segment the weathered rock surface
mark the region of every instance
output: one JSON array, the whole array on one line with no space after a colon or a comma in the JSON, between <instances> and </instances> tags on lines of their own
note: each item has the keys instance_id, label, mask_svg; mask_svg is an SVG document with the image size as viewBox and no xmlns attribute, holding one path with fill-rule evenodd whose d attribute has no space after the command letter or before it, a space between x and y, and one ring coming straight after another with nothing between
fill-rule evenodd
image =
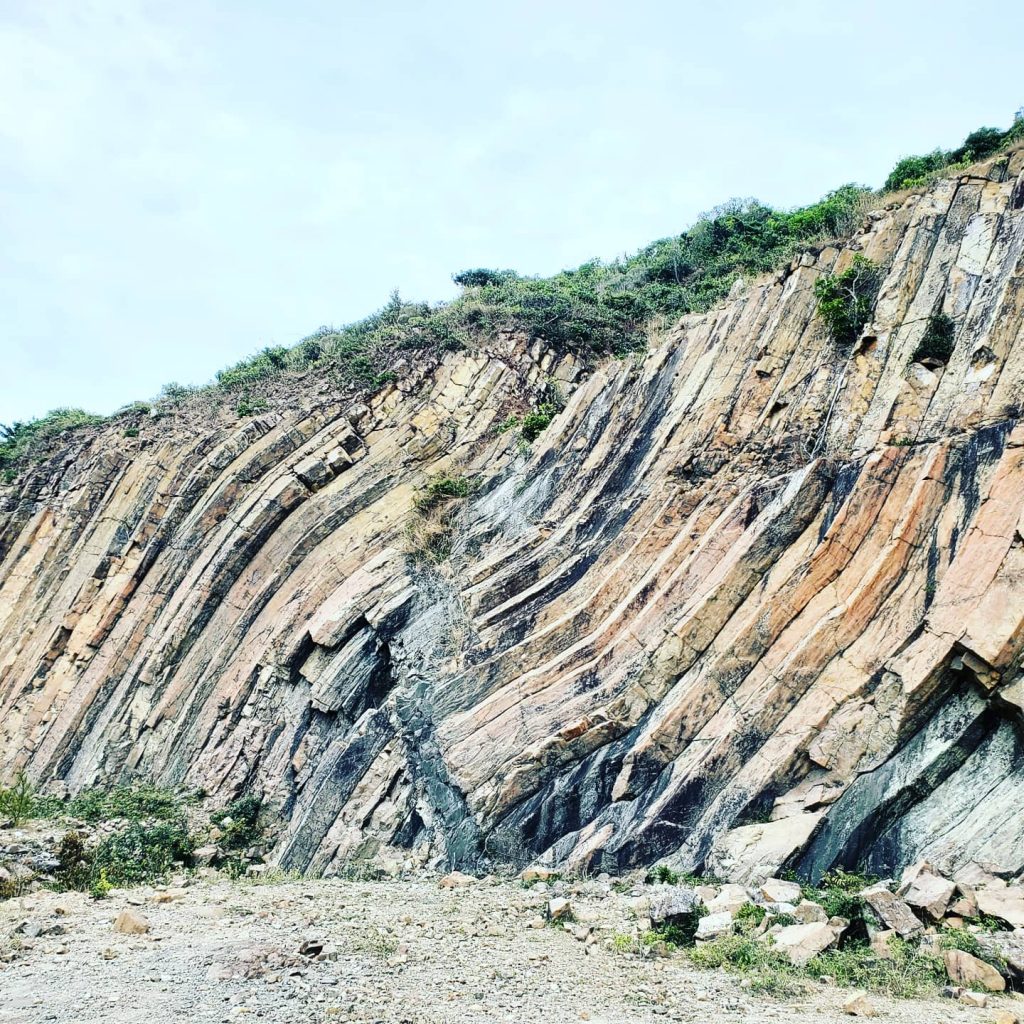
<instances>
[{"instance_id":1,"label":"weathered rock surface","mask_svg":"<svg viewBox=\"0 0 1024 1024\"><path fill-rule=\"evenodd\" d=\"M950 980L957 984L970 987L979 987L992 992L1005 991L1006 981L996 969L986 962L962 950L947 950L944 955L945 966Z\"/></svg>"},{"instance_id":2,"label":"weathered rock surface","mask_svg":"<svg viewBox=\"0 0 1024 1024\"><path fill-rule=\"evenodd\" d=\"M1018 151L870 217L848 244L822 249L653 338L649 353L582 373L572 360L507 336L412 370L360 407L297 382L293 404L241 422L170 416L125 439L116 423L71 434L62 453L3 490L0 511L0 776L24 765L38 782L77 788L136 776L203 787L221 802L252 790L264 796L285 822L274 855L283 866L327 874L402 847L425 861L471 870L489 860L615 868L665 859L678 870L710 869L753 885L789 866L812 877L858 861L883 876L925 857L947 878L977 860L1012 878L1024 871L1021 655L1024 644L1024 424L1024 156ZM885 267L874 321L850 352L836 348L815 315L814 281L862 253ZM463 473L477 485L457 512L450 557L434 568L407 554L405 531L416 490L434 473ZM559 381L568 403L528 452L497 424L536 401L550 376ZM910 362L933 312L955 319L955 351L944 369Z\"/></svg>"}]
</instances>

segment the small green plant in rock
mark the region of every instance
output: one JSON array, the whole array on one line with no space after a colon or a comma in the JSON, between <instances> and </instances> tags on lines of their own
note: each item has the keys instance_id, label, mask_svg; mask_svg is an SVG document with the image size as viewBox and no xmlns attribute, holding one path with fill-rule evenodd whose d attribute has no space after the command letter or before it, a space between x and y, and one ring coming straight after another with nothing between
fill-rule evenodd
<instances>
[{"instance_id":1,"label":"small green plant in rock","mask_svg":"<svg viewBox=\"0 0 1024 1024\"><path fill-rule=\"evenodd\" d=\"M749 932L755 930L762 922L767 914L765 908L751 903L744 903L735 914L734 919L741 931ZM777 918L773 917L773 923L777 923Z\"/></svg>"},{"instance_id":2,"label":"small green plant in rock","mask_svg":"<svg viewBox=\"0 0 1024 1024\"><path fill-rule=\"evenodd\" d=\"M944 364L948 362L954 350L955 323L952 318L945 314L941 313L929 317L926 329L912 357L913 361L920 361L926 359L938 360Z\"/></svg>"},{"instance_id":3,"label":"small green plant in rock","mask_svg":"<svg viewBox=\"0 0 1024 1024\"><path fill-rule=\"evenodd\" d=\"M254 794L247 794L232 802L223 810L213 815L211 821L223 830L219 843L223 849L233 851L243 851L262 842L265 830L261 820L262 800Z\"/></svg>"},{"instance_id":4,"label":"small green plant in rock","mask_svg":"<svg viewBox=\"0 0 1024 1024\"><path fill-rule=\"evenodd\" d=\"M103 899L107 897L114 887L107 877L106 868L101 868L98 877L94 878L89 888L90 895L97 900Z\"/></svg>"},{"instance_id":5,"label":"small green plant in rock","mask_svg":"<svg viewBox=\"0 0 1024 1024\"><path fill-rule=\"evenodd\" d=\"M469 480L464 477L458 476L439 475L432 478L421 493L414 499L414 508L421 513L430 512L448 500L466 498L471 492L471 485Z\"/></svg>"},{"instance_id":6,"label":"small green plant in rock","mask_svg":"<svg viewBox=\"0 0 1024 1024\"><path fill-rule=\"evenodd\" d=\"M750 990L780 996L794 995L807 987L799 969L792 965L788 959L773 949L770 942L757 939L748 934L739 933L720 937L696 947L689 954L692 961L698 967L708 969L724 969L742 975L749 981Z\"/></svg>"},{"instance_id":7,"label":"small green plant in rock","mask_svg":"<svg viewBox=\"0 0 1024 1024\"><path fill-rule=\"evenodd\" d=\"M269 404L265 398L260 397L252 398L246 393L241 396L236 406L236 413L240 418L258 414L267 411Z\"/></svg>"},{"instance_id":8,"label":"small green plant in rock","mask_svg":"<svg viewBox=\"0 0 1024 1024\"><path fill-rule=\"evenodd\" d=\"M657 884L676 885L679 881L679 875L666 864L659 864L647 872L645 879L647 884Z\"/></svg>"},{"instance_id":9,"label":"small green plant in rock","mask_svg":"<svg viewBox=\"0 0 1024 1024\"><path fill-rule=\"evenodd\" d=\"M806 886L802 888L803 898L817 903L822 906L829 917L838 916L845 918L852 923L864 919L865 904L859 893L876 882L874 878L841 869L836 869L824 876L818 887Z\"/></svg>"},{"instance_id":10,"label":"small green plant in rock","mask_svg":"<svg viewBox=\"0 0 1024 1024\"><path fill-rule=\"evenodd\" d=\"M817 311L833 339L838 345L851 346L858 338L871 317L881 280L881 275L876 265L858 253L853 258L851 265L839 274L822 275L815 283L814 290L817 301Z\"/></svg>"},{"instance_id":11,"label":"small green plant in rock","mask_svg":"<svg viewBox=\"0 0 1024 1024\"><path fill-rule=\"evenodd\" d=\"M35 796L35 788L24 771L19 771L10 787L0 789L0 817L8 817L16 828L33 815Z\"/></svg>"}]
</instances>

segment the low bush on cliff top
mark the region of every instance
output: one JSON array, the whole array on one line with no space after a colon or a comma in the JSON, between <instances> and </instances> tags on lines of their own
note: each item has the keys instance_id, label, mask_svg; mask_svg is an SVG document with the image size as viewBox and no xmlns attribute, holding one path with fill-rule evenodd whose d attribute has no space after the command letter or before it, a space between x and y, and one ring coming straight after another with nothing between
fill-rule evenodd
<instances>
[{"instance_id":1,"label":"low bush on cliff top","mask_svg":"<svg viewBox=\"0 0 1024 1024\"><path fill-rule=\"evenodd\" d=\"M893 191L925 185L934 177L986 158L1024 139L1024 109L1017 112L1013 124L1006 130L989 127L983 127L969 134L960 146L952 150L936 149L926 154L903 157L895 166L883 185L883 191Z\"/></svg>"},{"instance_id":2,"label":"low bush on cliff top","mask_svg":"<svg viewBox=\"0 0 1024 1024\"><path fill-rule=\"evenodd\" d=\"M461 348L502 331L514 332L586 361L641 349L652 324L707 310L725 297L739 278L779 268L804 248L851 233L873 195L870 189L851 184L835 190L816 203L792 210L779 210L753 199L733 200L702 215L688 230L652 243L630 256L610 261L592 260L549 277L524 276L510 270L474 268L453 275L462 292L453 300L436 304L406 301L395 291L381 309L362 320L339 327L325 325L293 346L269 346L221 371L208 389L168 385L158 401L161 409L174 410L198 392L242 394L234 403L240 417L259 410L256 389L282 374L313 372L330 376L343 387L376 390L394 379L396 362L408 351L442 353ZM958 149L903 158L887 179L883 191L911 187L1024 139L1024 115L1019 114L1008 130L985 128L972 132ZM0 428L0 474L9 482L47 437L100 419L80 410L60 409L39 420ZM838 333L848 337L854 329L848 324L837 324Z\"/></svg>"}]
</instances>

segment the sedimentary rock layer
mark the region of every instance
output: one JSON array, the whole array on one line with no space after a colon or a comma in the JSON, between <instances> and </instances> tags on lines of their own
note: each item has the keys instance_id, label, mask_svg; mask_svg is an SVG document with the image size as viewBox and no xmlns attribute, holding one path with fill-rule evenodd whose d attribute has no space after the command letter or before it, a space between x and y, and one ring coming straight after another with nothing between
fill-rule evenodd
<instances>
[{"instance_id":1,"label":"sedimentary rock layer","mask_svg":"<svg viewBox=\"0 0 1024 1024\"><path fill-rule=\"evenodd\" d=\"M507 335L406 373L363 406L296 386L294 399L246 422L158 422L129 440L114 426L74 435L64 452L7 493L0 523L0 771L24 765L44 785L80 786L135 777L199 786L219 800L256 790L283 820L275 855L284 865L321 872L398 851L459 865L535 859L618 868L661 859L742 879L786 864L814 876L839 863L891 871L922 855L947 872L978 862L1009 876L1024 870L1024 823L1015 798L1023 786L1024 428L1020 423L1024 364L1024 156L1018 152L872 214L848 243L803 256L774 276L736 286L727 304L656 333L647 353L583 371L574 361ZM858 252L885 268L874 320L851 351L832 344L815 312L814 280L848 265ZM415 556L406 533L418 489L436 473L465 476L475 486L452 522L450 555L436 564ZM565 393L566 405L532 447L497 425L535 399L549 378ZM956 321L955 351L945 368L911 361L930 316L942 310Z\"/></svg>"}]
</instances>

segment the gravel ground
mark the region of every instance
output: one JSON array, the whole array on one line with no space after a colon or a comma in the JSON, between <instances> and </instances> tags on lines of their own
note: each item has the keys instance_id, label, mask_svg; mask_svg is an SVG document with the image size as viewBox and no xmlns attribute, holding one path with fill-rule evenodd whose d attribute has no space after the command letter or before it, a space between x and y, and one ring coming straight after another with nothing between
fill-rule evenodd
<instances>
[{"instance_id":1,"label":"gravel ground","mask_svg":"<svg viewBox=\"0 0 1024 1024\"><path fill-rule=\"evenodd\" d=\"M377 1022L419 1024L594 1022L621 1024L660 1021L851 1021L840 1009L848 992L824 987L812 996L784 1002L749 994L733 975L696 971L683 956L648 960L612 951L609 938L630 928L629 899L589 882L570 896L578 919L595 931L589 945L561 927L537 925L547 896L513 882L482 881L466 888L440 889L436 880L382 882L302 881L267 884L221 881L199 882L183 890L123 890L98 903L81 894L40 893L0 904L0 1022L117 1022L121 1024L177 1024L184 1021ZM871 996L879 1019L896 1022L993 1022L999 1008L1022 1011L1024 1004L1003 996L984 1009L972 1009L947 1000L897 1001ZM115 932L113 921L122 910L145 916L152 928L144 935ZM306 940L324 945L319 959L298 952ZM30 937L33 931L55 927L64 931Z\"/></svg>"}]
</instances>

